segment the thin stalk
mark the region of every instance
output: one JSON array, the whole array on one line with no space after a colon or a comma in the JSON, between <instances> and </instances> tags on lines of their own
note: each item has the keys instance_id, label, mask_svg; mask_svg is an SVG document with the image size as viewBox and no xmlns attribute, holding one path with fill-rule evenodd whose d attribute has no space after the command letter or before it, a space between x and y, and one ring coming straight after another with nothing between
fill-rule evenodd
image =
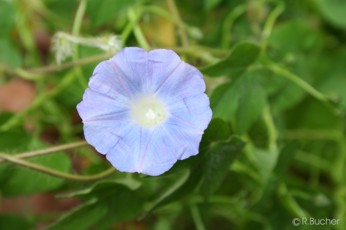
<instances>
[{"instance_id":1,"label":"thin stalk","mask_svg":"<svg viewBox=\"0 0 346 230\"><path fill-rule=\"evenodd\" d=\"M263 119L265 124L267 128L268 137L269 141L269 150L274 153L278 153L277 142L278 137L276 128L275 127L274 119L273 118L268 104L264 109L263 114Z\"/></svg>"},{"instance_id":2,"label":"thin stalk","mask_svg":"<svg viewBox=\"0 0 346 230\"><path fill-rule=\"evenodd\" d=\"M183 47L187 47L189 46L188 37L185 30L183 21L180 15L174 0L166 0L168 7L171 13L177 22L178 29L180 37L182 44Z\"/></svg>"},{"instance_id":3,"label":"thin stalk","mask_svg":"<svg viewBox=\"0 0 346 230\"><path fill-rule=\"evenodd\" d=\"M55 152L62 151L79 147L84 146L88 144L86 141L79 141L77 142L66 144L55 146L43 149L31 151L20 153L15 155L15 157L19 159L35 157L37 156L44 155ZM4 159L0 159L0 163L4 162Z\"/></svg>"},{"instance_id":4,"label":"thin stalk","mask_svg":"<svg viewBox=\"0 0 346 230\"><path fill-rule=\"evenodd\" d=\"M56 177L68 180L77 181L81 181L85 182L98 180L106 177L109 176L115 172L115 170L113 167L106 170L100 173L91 175L80 175L72 174L61 172L57 170L51 169L47 167L37 164L26 161L13 156L7 155L9 154L0 153L0 159L2 158L3 159L18 165L34 170L50 175Z\"/></svg>"},{"instance_id":5,"label":"thin stalk","mask_svg":"<svg viewBox=\"0 0 346 230\"><path fill-rule=\"evenodd\" d=\"M341 111L340 111L332 105L330 99L325 95L317 90L312 86L305 81L300 77L293 73L285 69L274 63L270 63L267 67L280 76L284 77L289 80L300 88L302 89L317 100L321 102L334 112L337 116L341 115Z\"/></svg>"},{"instance_id":6,"label":"thin stalk","mask_svg":"<svg viewBox=\"0 0 346 230\"><path fill-rule=\"evenodd\" d=\"M280 14L284 11L285 5L284 7L284 3L280 2L276 7L269 15L264 26L264 28L262 34L262 53L264 53L266 51L267 47L268 39L273 29L275 23Z\"/></svg>"},{"instance_id":7,"label":"thin stalk","mask_svg":"<svg viewBox=\"0 0 346 230\"><path fill-rule=\"evenodd\" d=\"M235 20L245 13L247 8L245 4L243 4L234 8L226 17L222 26L222 30L221 47L225 48L229 48L230 47L232 32L231 34L231 29Z\"/></svg>"},{"instance_id":8,"label":"thin stalk","mask_svg":"<svg viewBox=\"0 0 346 230\"><path fill-rule=\"evenodd\" d=\"M206 229L204 225L199 211L197 206L195 205L190 205L190 209L191 213L195 226L197 230L204 230Z\"/></svg>"},{"instance_id":9,"label":"thin stalk","mask_svg":"<svg viewBox=\"0 0 346 230\"><path fill-rule=\"evenodd\" d=\"M80 0L80 2L74 19L72 31L72 35L77 36L79 36L82 25L83 18L86 10L87 5L87 1L85 0ZM87 86L87 81L84 79L82 69L79 67L78 67L74 69L76 75L79 81L83 88L86 88ZM79 58L79 52L78 45L75 45L74 47L74 51L72 56L72 60L76 62Z\"/></svg>"},{"instance_id":10,"label":"thin stalk","mask_svg":"<svg viewBox=\"0 0 346 230\"><path fill-rule=\"evenodd\" d=\"M151 49L150 48L150 46L145 37L139 25L138 24L138 17L134 9L130 9L128 12L128 16L131 23L132 24L133 22L134 26L133 31L136 38L141 47L142 47L147 50Z\"/></svg>"},{"instance_id":11,"label":"thin stalk","mask_svg":"<svg viewBox=\"0 0 346 230\"><path fill-rule=\"evenodd\" d=\"M38 67L30 69L24 69L18 68L14 70L6 69L5 71L11 74L19 75L21 77L28 80L37 80L43 77L42 75L50 73L58 72L72 67L80 66L92 63L98 62L107 58L111 57L111 53L104 53L100 54L84 58L74 61L68 63L64 63L60 65L52 65L40 67ZM39 76L36 75L39 74Z\"/></svg>"}]
</instances>

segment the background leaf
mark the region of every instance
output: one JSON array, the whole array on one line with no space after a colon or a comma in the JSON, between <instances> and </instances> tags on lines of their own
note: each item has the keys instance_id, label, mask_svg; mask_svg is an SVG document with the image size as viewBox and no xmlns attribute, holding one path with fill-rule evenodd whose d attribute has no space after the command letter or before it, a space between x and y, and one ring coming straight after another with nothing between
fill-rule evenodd
<instances>
[{"instance_id":1,"label":"background leaf","mask_svg":"<svg viewBox=\"0 0 346 230\"><path fill-rule=\"evenodd\" d=\"M323 0L317 0L316 2L318 7L321 12L323 17L329 22L334 25L344 29L346 28L346 20L344 16L344 12L346 11L346 3L345 1L335 0L327 0L329 1Z\"/></svg>"},{"instance_id":2,"label":"background leaf","mask_svg":"<svg viewBox=\"0 0 346 230\"><path fill-rule=\"evenodd\" d=\"M205 157L204 163L204 167L202 183L201 188L200 188L203 195L207 198L215 192L221 184L223 179L224 179L225 175L230 168L231 163L233 162L241 151L245 144L242 140L234 136L229 142L223 143L219 143L212 147L207 153Z\"/></svg>"},{"instance_id":3,"label":"background leaf","mask_svg":"<svg viewBox=\"0 0 346 230\"><path fill-rule=\"evenodd\" d=\"M144 200L138 193L138 192L116 182L107 181L104 183L100 183L87 192L78 194L78 197L81 197L87 200L85 203L63 216L47 229L68 229L72 227L75 229L85 229L95 227L99 229L108 229L116 223L132 219L139 215L141 209L143 208Z\"/></svg>"},{"instance_id":4,"label":"background leaf","mask_svg":"<svg viewBox=\"0 0 346 230\"><path fill-rule=\"evenodd\" d=\"M231 135L231 130L228 123L221 119L217 118L216 119L212 119L212 120L209 125L204 134L203 139L204 140L209 142L214 141L220 141L228 139Z\"/></svg>"},{"instance_id":5,"label":"background leaf","mask_svg":"<svg viewBox=\"0 0 346 230\"><path fill-rule=\"evenodd\" d=\"M202 69L202 72L207 75L212 77L227 76L231 78L235 78L243 73L249 65L250 66L253 62L255 62L259 53L259 47L252 43L244 42L236 45L233 49L228 57L221 61L215 64L206 67Z\"/></svg>"},{"instance_id":6,"label":"background leaf","mask_svg":"<svg viewBox=\"0 0 346 230\"><path fill-rule=\"evenodd\" d=\"M241 92L239 99L238 106L236 113L237 124L236 128L237 134L243 134L248 131L248 130L261 115L266 104L266 95L264 90L261 85L257 83L257 80L250 75L243 78L245 79L243 82Z\"/></svg>"},{"instance_id":7,"label":"background leaf","mask_svg":"<svg viewBox=\"0 0 346 230\"><path fill-rule=\"evenodd\" d=\"M90 17L94 26L97 26L103 24L107 22L116 21L116 18L119 18L119 16L125 14L127 9L128 8L133 5L134 5L135 1L133 0L105 0L101 2L96 0L88 0L88 8L87 10Z\"/></svg>"},{"instance_id":8,"label":"background leaf","mask_svg":"<svg viewBox=\"0 0 346 230\"><path fill-rule=\"evenodd\" d=\"M6 169L7 176L2 183L5 186L2 186L1 191L3 194L8 196L23 195L41 192L50 191L59 187L64 183L63 179L54 177L29 169L19 167L11 166ZM60 171L64 172L68 172L71 166L71 163L68 156L61 152L53 155L40 156L34 159L30 159L30 162L36 163ZM35 178L29 180L27 178Z\"/></svg>"}]
</instances>

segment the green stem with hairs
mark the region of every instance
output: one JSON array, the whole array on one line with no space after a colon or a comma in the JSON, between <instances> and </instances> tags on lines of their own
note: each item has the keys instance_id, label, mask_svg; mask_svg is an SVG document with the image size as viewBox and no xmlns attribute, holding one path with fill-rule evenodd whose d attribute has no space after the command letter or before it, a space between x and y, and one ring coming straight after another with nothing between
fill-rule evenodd
<instances>
[{"instance_id":1,"label":"green stem with hairs","mask_svg":"<svg viewBox=\"0 0 346 230\"><path fill-rule=\"evenodd\" d=\"M262 40L261 45L262 49L261 51L263 55L266 51L268 42L268 39L273 29L275 22L279 16L284 10L285 8L284 3L280 2L276 7L269 15L264 26L262 34Z\"/></svg>"},{"instance_id":2,"label":"green stem with hairs","mask_svg":"<svg viewBox=\"0 0 346 230\"><path fill-rule=\"evenodd\" d=\"M189 46L188 37L185 30L183 21L180 15L175 2L174 0L166 0L168 7L171 13L175 19L176 23L177 21L178 31L180 36L181 42L183 47L187 47Z\"/></svg>"},{"instance_id":3,"label":"green stem with hairs","mask_svg":"<svg viewBox=\"0 0 346 230\"><path fill-rule=\"evenodd\" d=\"M138 14L135 10L134 8L133 8L128 11L128 15L130 22L130 23L134 25L133 30L135 36L140 46L147 50L151 49L150 48L150 46L145 37L139 25L138 24Z\"/></svg>"},{"instance_id":4,"label":"green stem with hairs","mask_svg":"<svg viewBox=\"0 0 346 230\"><path fill-rule=\"evenodd\" d=\"M77 36L79 36L82 25L83 17L85 13L87 5L87 1L85 0L80 0L78 8L74 19L72 31L72 35ZM84 79L83 74L81 67L78 67L73 69L82 87L85 88L87 87L87 81ZM72 59L74 62L78 60L79 58L79 52L78 45L75 45L74 48L73 52Z\"/></svg>"},{"instance_id":5,"label":"green stem with hairs","mask_svg":"<svg viewBox=\"0 0 346 230\"><path fill-rule=\"evenodd\" d=\"M60 151L62 151L79 147L84 146L86 146L88 143L85 141L79 141L77 142L66 144L55 146L43 149L30 151L17 154L14 156L18 159L29 158L52 153ZM5 160L4 159L0 159L0 163L5 162Z\"/></svg>"},{"instance_id":6,"label":"green stem with hairs","mask_svg":"<svg viewBox=\"0 0 346 230\"><path fill-rule=\"evenodd\" d=\"M0 159L3 159L15 164L34 170L53 176L68 180L78 181L82 181L85 182L99 180L108 176L112 175L115 171L113 167L106 170L100 173L92 175L78 175L61 172L44 166L26 161L13 156L7 155L9 154L0 153Z\"/></svg>"},{"instance_id":7,"label":"green stem with hairs","mask_svg":"<svg viewBox=\"0 0 346 230\"><path fill-rule=\"evenodd\" d=\"M222 26L222 30L221 47L226 48L226 49L230 48L231 40L232 32L231 34L231 29L235 20L240 17L240 16L246 12L246 7L245 3L234 8L226 17Z\"/></svg>"},{"instance_id":8,"label":"green stem with hairs","mask_svg":"<svg viewBox=\"0 0 346 230\"><path fill-rule=\"evenodd\" d=\"M199 211L197 205L191 204L190 207L190 209L193 221L194 221L195 226L197 230L204 230L206 229L204 225Z\"/></svg>"},{"instance_id":9,"label":"green stem with hairs","mask_svg":"<svg viewBox=\"0 0 346 230\"><path fill-rule=\"evenodd\" d=\"M84 58L74 61L57 65L51 65L33 68L24 70L26 69L17 68L13 70L11 69L5 69L5 72L9 74L16 75L17 75L24 79L29 80L39 80L44 77L43 75L51 73L57 72L73 67L80 66L92 63L98 62L111 57L111 53L104 53L96 55L95 55Z\"/></svg>"},{"instance_id":10,"label":"green stem with hairs","mask_svg":"<svg viewBox=\"0 0 346 230\"><path fill-rule=\"evenodd\" d=\"M289 80L300 88L302 89L317 100L321 102L325 105L335 113L335 115L341 115L341 111L339 111L336 107L331 104L331 100L325 95L317 90L312 86L305 81L300 77L293 73L285 69L274 63L270 63L266 65L272 71L280 76L284 77Z\"/></svg>"}]
</instances>

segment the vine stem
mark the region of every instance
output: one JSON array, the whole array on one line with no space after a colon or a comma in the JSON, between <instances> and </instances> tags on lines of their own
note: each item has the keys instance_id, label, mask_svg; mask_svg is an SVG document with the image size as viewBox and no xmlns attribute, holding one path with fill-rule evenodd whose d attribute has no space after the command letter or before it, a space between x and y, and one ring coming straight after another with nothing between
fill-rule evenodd
<instances>
[{"instance_id":1,"label":"vine stem","mask_svg":"<svg viewBox=\"0 0 346 230\"><path fill-rule=\"evenodd\" d=\"M115 168L110 168L100 173L91 175L80 175L72 174L61 172L57 170L51 169L47 167L37 164L26 161L13 156L7 155L9 154L0 153L0 159L2 158L3 159L18 165L34 170L53 176L68 180L79 181L85 181L83 182L99 180L103 178L109 176L115 172Z\"/></svg>"},{"instance_id":2,"label":"vine stem","mask_svg":"<svg viewBox=\"0 0 346 230\"><path fill-rule=\"evenodd\" d=\"M230 48L231 41L232 35L231 31L234 21L238 18L243 14L245 13L247 9L245 3L234 8L226 17L222 26L222 29L221 46L222 47L227 49Z\"/></svg>"},{"instance_id":3,"label":"vine stem","mask_svg":"<svg viewBox=\"0 0 346 230\"><path fill-rule=\"evenodd\" d=\"M6 161L28 168L34 170L56 177L68 180L79 181L83 181L85 182L98 180L111 175L116 170L112 167L100 173L91 175L79 175L66 173L56 170L37 164L22 160L22 158L26 158L38 156L64 150L71 149L87 145L87 141L79 141L73 143L65 144L44 149L31 151L18 154L14 156L0 152L0 163Z\"/></svg>"},{"instance_id":4,"label":"vine stem","mask_svg":"<svg viewBox=\"0 0 346 230\"><path fill-rule=\"evenodd\" d=\"M61 151L62 151L79 147L84 146L88 144L86 141L79 141L77 142L66 144L55 146L43 149L25 152L18 154L15 155L16 158L20 159L24 158L28 158L38 156L56 152ZM4 159L0 159L0 163L1 163L5 161Z\"/></svg>"},{"instance_id":5,"label":"vine stem","mask_svg":"<svg viewBox=\"0 0 346 230\"><path fill-rule=\"evenodd\" d=\"M4 70L10 74L13 74L18 75L24 79L29 80L37 80L41 78L42 78L41 74L46 74L54 72L62 71L62 70L77 66L80 66L100 61L108 58L112 55L108 53L102 53L102 54L91 56L74 61L57 65L52 65L40 67L38 67L30 69L23 69L19 68L12 70L8 69ZM38 73L41 76L37 76Z\"/></svg>"},{"instance_id":6,"label":"vine stem","mask_svg":"<svg viewBox=\"0 0 346 230\"><path fill-rule=\"evenodd\" d=\"M139 14L140 15L142 14L137 10L136 12L134 8L130 8L128 12L128 16L130 23L134 25L133 30L135 36L140 46L147 50L151 49L150 48L150 46L145 37L138 23Z\"/></svg>"},{"instance_id":7,"label":"vine stem","mask_svg":"<svg viewBox=\"0 0 346 230\"><path fill-rule=\"evenodd\" d=\"M74 19L72 31L72 35L77 36L79 36L82 25L83 16L84 16L86 9L87 5L87 1L85 0L80 0L80 2ZM87 81L84 79L83 74L81 67L78 67L74 69L74 71L82 87L85 88L87 87ZM74 47L74 51L72 56L72 60L76 62L79 58L79 52L78 45L75 45Z\"/></svg>"},{"instance_id":8,"label":"vine stem","mask_svg":"<svg viewBox=\"0 0 346 230\"><path fill-rule=\"evenodd\" d=\"M199 211L197 206L191 204L190 207L191 214L197 230L204 230L206 229L203 223L202 218Z\"/></svg>"},{"instance_id":9,"label":"vine stem","mask_svg":"<svg viewBox=\"0 0 346 230\"><path fill-rule=\"evenodd\" d=\"M182 46L184 47L188 47L189 45L188 38L186 32L184 28L184 24L182 19L180 15L174 0L168 0L166 1L169 9L171 13L174 17L176 19L179 32L180 38L181 38Z\"/></svg>"},{"instance_id":10,"label":"vine stem","mask_svg":"<svg viewBox=\"0 0 346 230\"><path fill-rule=\"evenodd\" d=\"M278 157L278 151L277 142L278 136L276 128L273 117L272 116L269 105L268 105L264 108L263 115L262 114L263 118L265 124L267 128L269 142L269 146L268 146L271 152L276 154L276 157Z\"/></svg>"},{"instance_id":11,"label":"vine stem","mask_svg":"<svg viewBox=\"0 0 346 230\"><path fill-rule=\"evenodd\" d=\"M312 86L305 81L300 77L274 63L270 63L267 67L277 74L284 77L292 82L309 94L317 100L321 102L331 109L338 116L342 114L339 110L332 105L330 99L325 95L317 90Z\"/></svg>"},{"instance_id":12,"label":"vine stem","mask_svg":"<svg viewBox=\"0 0 346 230\"><path fill-rule=\"evenodd\" d=\"M277 6L270 14L267 19L263 29L262 36L262 42L261 47L262 45L262 53L265 53L267 47L268 39L271 33L274 26L275 22L279 16L284 10L285 8L284 3L282 3L280 2Z\"/></svg>"}]
</instances>

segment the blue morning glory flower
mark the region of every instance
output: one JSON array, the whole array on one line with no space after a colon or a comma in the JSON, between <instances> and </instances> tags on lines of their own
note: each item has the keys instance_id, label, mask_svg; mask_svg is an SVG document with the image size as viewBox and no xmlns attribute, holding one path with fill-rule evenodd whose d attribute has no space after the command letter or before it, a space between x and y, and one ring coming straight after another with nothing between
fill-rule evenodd
<instances>
[{"instance_id":1,"label":"blue morning glory flower","mask_svg":"<svg viewBox=\"0 0 346 230\"><path fill-rule=\"evenodd\" d=\"M194 67L182 61L176 53L170 50L158 49L149 52L140 48L131 47L123 49L112 58L97 65L81 102L77 105L77 109L83 121L85 139L99 152L104 155L117 170L125 172L137 172L149 175L160 175L172 167L177 160L182 160L197 154L201 138L211 119L212 113L209 104L209 99L205 93L205 84L202 74Z\"/></svg>"}]
</instances>

